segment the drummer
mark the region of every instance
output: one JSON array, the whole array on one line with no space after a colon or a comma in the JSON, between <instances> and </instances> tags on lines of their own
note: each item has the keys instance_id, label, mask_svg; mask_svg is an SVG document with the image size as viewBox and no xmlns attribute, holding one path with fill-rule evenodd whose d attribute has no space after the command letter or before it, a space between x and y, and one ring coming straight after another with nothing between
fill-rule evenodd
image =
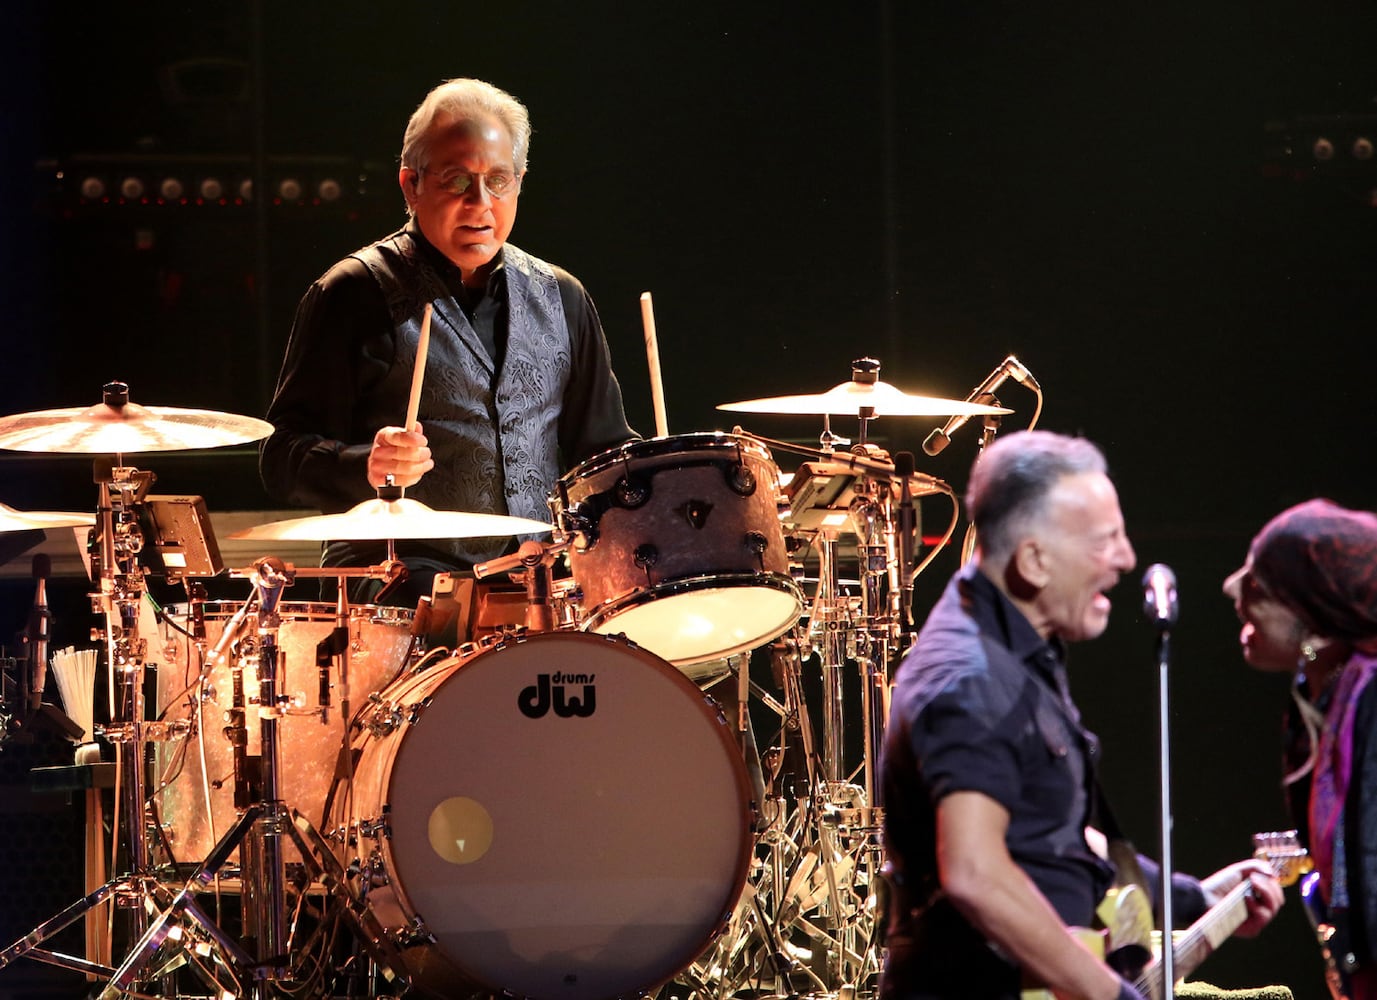
<instances>
[{"instance_id":1,"label":"drummer","mask_svg":"<svg viewBox=\"0 0 1377 1000\"><path fill-rule=\"evenodd\" d=\"M276 430L261 446L260 476L273 499L336 514L372 497L389 481L432 509L503 514L550 521L546 497L562 470L638 435L628 425L608 346L593 301L575 276L508 243L527 167L531 129L527 109L511 95L479 79L452 79L432 89L412 115L403 138L398 179L411 219L400 229L338 262L307 289L297 311L268 419ZM428 594L436 573L459 571L513 549L510 537L398 542L410 578L389 602L407 605ZM385 559L385 543L342 540L328 544L322 560L326 566L373 565ZM405 424L424 306L434 307L416 424Z\"/></svg>"}]
</instances>

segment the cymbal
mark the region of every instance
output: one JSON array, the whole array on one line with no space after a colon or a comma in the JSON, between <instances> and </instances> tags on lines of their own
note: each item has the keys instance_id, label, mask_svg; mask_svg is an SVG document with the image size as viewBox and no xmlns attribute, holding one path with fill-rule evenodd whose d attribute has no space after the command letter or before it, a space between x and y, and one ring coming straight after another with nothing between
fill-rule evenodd
<instances>
[{"instance_id":1,"label":"cymbal","mask_svg":"<svg viewBox=\"0 0 1377 1000\"><path fill-rule=\"evenodd\" d=\"M858 414L861 408L872 408L876 416L969 416L1007 414L1014 411L1007 408L907 393L884 381L866 382L851 381L840 384L822 394L782 396L719 404L716 409L732 411L785 414L824 414L835 415Z\"/></svg>"},{"instance_id":2,"label":"cymbal","mask_svg":"<svg viewBox=\"0 0 1377 1000\"><path fill-rule=\"evenodd\" d=\"M34 452L116 454L192 449L206 449L258 440L272 433L272 425L256 418L207 410L139 405L128 401L119 407L104 402L92 406L55 409L0 417L0 449Z\"/></svg>"},{"instance_id":3,"label":"cymbal","mask_svg":"<svg viewBox=\"0 0 1377 1000\"><path fill-rule=\"evenodd\" d=\"M435 510L415 500L403 498L396 500L369 499L344 512L271 522L232 533L229 537L235 539L276 540L381 540L488 537L549 532L553 526L536 520L506 515Z\"/></svg>"},{"instance_id":4,"label":"cymbal","mask_svg":"<svg viewBox=\"0 0 1377 1000\"><path fill-rule=\"evenodd\" d=\"M92 513L70 512L22 512L0 502L0 532L69 527L94 526L96 516Z\"/></svg>"}]
</instances>

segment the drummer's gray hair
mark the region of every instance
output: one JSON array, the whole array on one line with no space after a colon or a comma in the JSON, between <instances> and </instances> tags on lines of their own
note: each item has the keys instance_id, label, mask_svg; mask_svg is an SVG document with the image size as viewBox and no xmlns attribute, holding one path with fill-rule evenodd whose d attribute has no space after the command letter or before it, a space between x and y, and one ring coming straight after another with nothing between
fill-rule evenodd
<instances>
[{"instance_id":1,"label":"drummer's gray hair","mask_svg":"<svg viewBox=\"0 0 1377 1000\"><path fill-rule=\"evenodd\" d=\"M982 556L997 566L1002 565L1013 552L1025 531L1045 512L1047 495L1062 477L1086 473L1107 473L1107 463L1101 450L1090 441L1045 431L1025 431L1012 434L995 442L974 463L966 495L967 513L976 529Z\"/></svg>"},{"instance_id":2,"label":"drummer's gray hair","mask_svg":"<svg viewBox=\"0 0 1377 1000\"><path fill-rule=\"evenodd\" d=\"M401 166L420 171L428 165L432 138L431 131L437 119L444 116L460 122L484 115L495 117L507 129L512 141L513 164L518 175L526 170L532 130L528 111L522 103L509 93L487 82L471 78L455 78L442 83L430 91L413 113L405 130L400 159Z\"/></svg>"}]
</instances>

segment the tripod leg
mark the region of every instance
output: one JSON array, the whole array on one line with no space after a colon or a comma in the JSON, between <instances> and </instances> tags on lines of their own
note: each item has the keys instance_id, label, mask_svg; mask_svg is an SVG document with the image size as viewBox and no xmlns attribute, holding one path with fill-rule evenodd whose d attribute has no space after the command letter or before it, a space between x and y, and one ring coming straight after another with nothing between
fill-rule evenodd
<instances>
[{"instance_id":1,"label":"tripod leg","mask_svg":"<svg viewBox=\"0 0 1377 1000\"><path fill-rule=\"evenodd\" d=\"M164 907L163 911L151 922L132 948L125 961L113 974L99 995L99 1000L116 1000L136 982L148 977L145 972L160 948L169 937L181 945L181 920L188 911L229 956L232 963L246 970L252 965L252 959L217 929L194 904L192 894L196 886L208 884L241 842L252 825L262 813L262 807L256 805L249 808L221 839L183 887ZM151 895L155 895L161 890L154 884L143 887Z\"/></svg>"},{"instance_id":2,"label":"tripod leg","mask_svg":"<svg viewBox=\"0 0 1377 1000\"><path fill-rule=\"evenodd\" d=\"M341 902L346 921L388 982L400 980L409 983L401 954L388 937L385 930L363 901L348 886L346 872L319 833L305 816L292 809L293 822L287 829L313 878L318 881Z\"/></svg>"},{"instance_id":3,"label":"tripod leg","mask_svg":"<svg viewBox=\"0 0 1377 1000\"><path fill-rule=\"evenodd\" d=\"M42 942L90 912L102 903L114 892L129 885L124 880L110 882L74 903L39 925L6 949L0 952L0 969L17 959L33 953ZM47 957L53 954L44 952Z\"/></svg>"}]
</instances>

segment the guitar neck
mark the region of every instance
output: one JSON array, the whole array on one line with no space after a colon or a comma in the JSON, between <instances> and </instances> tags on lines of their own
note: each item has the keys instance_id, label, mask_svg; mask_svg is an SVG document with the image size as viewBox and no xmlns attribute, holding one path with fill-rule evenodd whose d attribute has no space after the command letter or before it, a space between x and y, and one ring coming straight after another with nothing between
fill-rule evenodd
<instances>
[{"instance_id":1,"label":"guitar neck","mask_svg":"<svg viewBox=\"0 0 1377 1000\"><path fill-rule=\"evenodd\" d=\"M1178 937L1173 935L1173 977L1178 980L1190 974L1247 920L1247 899L1252 893L1251 883L1245 880L1237 885ZM1135 984L1139 990L1149 997L1159 998L1165 995L1163 988L1163 967L1159 959L1154 959L1144 971Z\"/></svg>"}]
</instances>

